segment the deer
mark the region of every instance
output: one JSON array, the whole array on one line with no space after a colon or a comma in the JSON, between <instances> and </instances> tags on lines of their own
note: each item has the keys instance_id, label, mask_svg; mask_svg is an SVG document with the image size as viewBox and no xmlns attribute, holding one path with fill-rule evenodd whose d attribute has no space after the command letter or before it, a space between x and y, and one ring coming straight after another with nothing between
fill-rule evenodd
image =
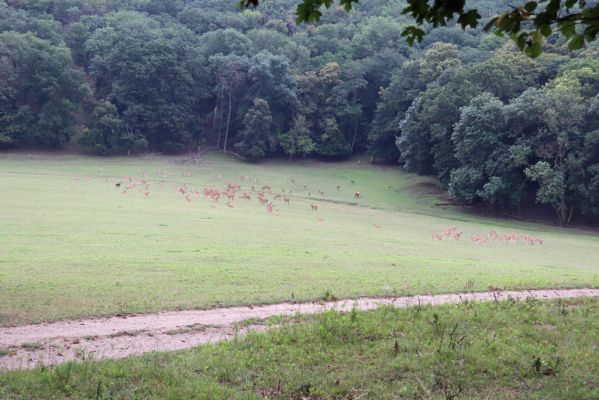
<instances>
[{"instance_id":1,"label":"deer","mask_svg":"<svg viewBox=\"0 0 599 400\"><path fill-rule=\"evenodd\" d=\"M355 192L354 197L354 198L359 199L361 198L361 194L359 191Z\"/></svg>"},{"instance_id":2,"label":"deer","mask_svg":"<svg viewBox=\"0 0 599 400\"><path fill-rule=\"evenodd\" d=\"M510 244L516 244L517 236L515 233L511 233L509 234L505 234L504 237L504 241L505 241Z\"/></svg>"},{"instance_id":3,"label":"deer","mask_svg":"<svg viewBox=\"0 0 599 400\"><path fill-rule=\"evenodd\" d=\"M290 197L284 196L283 199L285 204L289 204L290 199L288 198Z\"/></svg>"},{"instance_id":4,"label":"deer","mask_svg":"<svg viewBox=\"0 0 599 400\"><path fill-rule=\"evenodd\" d=\"M311 203L311 207L312 211L318 211L318 205L315 203Z\"/></svg>"},{"instance_id":5,"label":"deer","mask_svg":"<svg viewBox=\"0 0 599 400\"><path fill-rule=\"evenodd\" d=\"M493 241L496 241L501 239L495 230L491 230L488 235L488 238Z\"/></svg>"},{"instance_id":6,"label":"deer","mask_svg":"<svg viewBox=\"0 0 599 400\"><path fill-rule=\"evenodd\" d=\"M123 182L119 182L115 184L116 189L117 188L120 188L121 187L121 183Z\"/></svg>"},{"instance_id":7,"label":"deer","mask_svg":"<svg viewBox=\"0 0 599 400\"><path fill-rule=\"evenodd\" d=\"M339 191L341 187L338 183L336 186L337 191L338 190Z\"/></svg>"},{"instance_id":8,"label":"deer","mask_svg":"<svg viewBox=\"0 0 599 400\"><path fill-rule=\"evenodd\" d=\"M349 184L355 185L355 181L353 179L349 181L351 183Z\"/></svg>"}]
</instances>

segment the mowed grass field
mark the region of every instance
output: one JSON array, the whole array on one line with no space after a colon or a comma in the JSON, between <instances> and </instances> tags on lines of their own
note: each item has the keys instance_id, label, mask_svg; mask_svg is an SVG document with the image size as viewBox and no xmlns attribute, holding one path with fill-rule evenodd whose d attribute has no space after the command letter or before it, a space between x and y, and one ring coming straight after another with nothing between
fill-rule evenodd
<instances>
[{"instance_id":1,"label":"mowed grass field","mask_svg":"<svg viewBox=\"0 0 599 400\"><path fill-rule=\"evenodd\" d=\"M272 162L249 164L212 153L195 162L185 157L127 157L101 158L72 155L0 153L0 325L13 325L88 316L300 300L353 297L502 289L553 288L599 286L599 235L595 232L471 216L454 209L434 206L441 199L430 191L431 181L392 167L378 167L356 160L334 163L307 161L298 163ZM254 192L250 201L236 198L230 208L222 197L218 204L192 193L213 186L223 190L228 182L241 185L240 192L271 185L273 194L289 195L289 204L274 199L275 211L269 216ZM485 235L490 231L536 236L544 240L542 247L494 242L476 245L469 238L474 235ZM433 240L430 233L443 231L453 224L463 233L462 240ZM122 194L128 184L122 177L148 181L147 197L142 183ZM188 188L190 203L177 191L183 184ZM318 204L318 212L312 211L310 203ZM360 191L362 198L354 199L354 191Z\"/></svg>"}]
</instances>

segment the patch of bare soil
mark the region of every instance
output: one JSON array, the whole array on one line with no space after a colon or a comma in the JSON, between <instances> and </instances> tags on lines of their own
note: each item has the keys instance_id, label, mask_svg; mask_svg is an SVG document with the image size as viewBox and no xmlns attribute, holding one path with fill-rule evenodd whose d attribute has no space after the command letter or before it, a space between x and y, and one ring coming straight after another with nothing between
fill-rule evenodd
<instances>
[{"instance_id":1,"label":"patch of bare soil","mask_svg":"<svg viewBox=\"0 0 599 400\"><path fill-rule=\"evenodd\" d=\"M419 195L435 195L446 200L447 191L442 189L433 181L425 180L426 181L421 181L409 187L409 190L413 193Z\"/></svg>"},{"instance_id":2,"label":"patch of bare soil","mask_svg":"<svg viewBox=\"0 0 599 400\"><path fill-rule=\"evenodd\" d=\"M268 325L252 323L239 325L244 321L262 320L276 316L289 316L299 313L318 313L332 309L345 312L355 308L362 310L371 310L383 305L402 307L459 303L467 301L497 301L511 299L517 300L526 298L547 299L589 297L599 296L599 289L569 289L563 290L497 291L490 292L411 296L392 298L365 298L324 302L298 303L285 303L261 306L234 307L206 310L195 310L136 315L124 315L93 319L67 321L12 327L0 328L0 369L11 370L32 368L43 365L51 365L73 360L84 360L108 358L123 358L152 351L174 351L229 339L249 331L264 331L268 329Z\"/></svg>"}]
</instances>

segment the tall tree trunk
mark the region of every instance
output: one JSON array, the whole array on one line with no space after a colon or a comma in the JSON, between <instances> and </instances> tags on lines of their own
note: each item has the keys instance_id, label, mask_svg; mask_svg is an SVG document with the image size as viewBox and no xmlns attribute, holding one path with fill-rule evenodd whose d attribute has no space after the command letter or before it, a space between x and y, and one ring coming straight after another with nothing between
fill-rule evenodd
<instances>
[{"instance_id":1,"label":"tall tree trunk","mask_svg":"<svg viewBox=\"0 0 599 400\"><path fill-rule=\"evenodd\" d=\"M573 211L574 213L575 208L573 205L570 209L567 219L567 220L566 224L569 225L573 216Z\"/></svg>"},{"instance_id":2,"label":"tall tree trunk","mask_svg":"<svg viewBox=\"0 0 599 400\"><path fill-rule=\"evenodd\" d=\"M215 107L214 122L214 128L216 131L216 123L218 118L218 122L217 139L217 149L221 148L220 147L220 142L222 130L222 123L223 105L222 107L223 99L223 95L221 88L217 93L217 98Z\"/></svg>"},{"instance_id":3,"label":"tall tree trunk","mask_svg":"<svg viewBox=\"0 0 599 400\"><path fill-rule=\"evenodd\" d=\"M229 130L231 111L231 94L232 90L230 89L229 88L228 95L228 111L226 127L224 141L223 153L225 153L227 149L228 134Z\"/></svg>"},{"instance_id":4,"label":"tall tree trunk","mask_svg":"<svg viewBox=\"0 0 599 400\"><path fill-rule=\"evenodd\" d=\"M220 144L220 135L218 131L216 129L216 125L218 106L218 97L217 99L217 104L215 105L213 123L213 129L216 134L217 132L217 149L219 148Z\"/></svg>"},{"instance_id":5,"label":"tall tree trunk","mask_svg":"<svg viewBox=\"0 0 599 400\"><path fill-rule=\"evenodd\" d=\"M357 133L357 125L358 125L357 121L355 121L354 132L353 138L352 141L350 153L353 154L354 147Z\"/></svg>"}]
</instances>

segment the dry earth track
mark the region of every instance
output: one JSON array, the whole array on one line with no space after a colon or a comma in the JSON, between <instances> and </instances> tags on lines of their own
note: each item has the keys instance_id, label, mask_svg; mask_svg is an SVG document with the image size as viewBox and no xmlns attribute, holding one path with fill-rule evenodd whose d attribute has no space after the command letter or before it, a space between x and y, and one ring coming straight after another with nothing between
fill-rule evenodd
<instances>
[{"instance_id":1,"label":"dry earth track","mask_svg":"<svg viewBox=\"0 0 599 400\"><path fill-rule=\"evenodd\" d=\"M365 298L327 302L287 303L259 306L251 306L168 312L149 314L115 316L83 320L61 321L50 323L0 328L0 349L4 355L0 357L0 370L11 370L32 368L42 365L57 364L72 360L112 358L121 358L153 351L173 351L229 339L248 330L265 330L267 325L251 324L239 330L234 329L237 323L299 313L317 313L332 309L347 311L352 309L369 310L384 305L399 307L408 307L420 304L448 304L466 301L495 301L511 299L519 300L528 298L545 299L588 297L599 296L599 289L564 289L556 290L503 291L410 296L393 298Z\"/></svg>"}]
</instances>

